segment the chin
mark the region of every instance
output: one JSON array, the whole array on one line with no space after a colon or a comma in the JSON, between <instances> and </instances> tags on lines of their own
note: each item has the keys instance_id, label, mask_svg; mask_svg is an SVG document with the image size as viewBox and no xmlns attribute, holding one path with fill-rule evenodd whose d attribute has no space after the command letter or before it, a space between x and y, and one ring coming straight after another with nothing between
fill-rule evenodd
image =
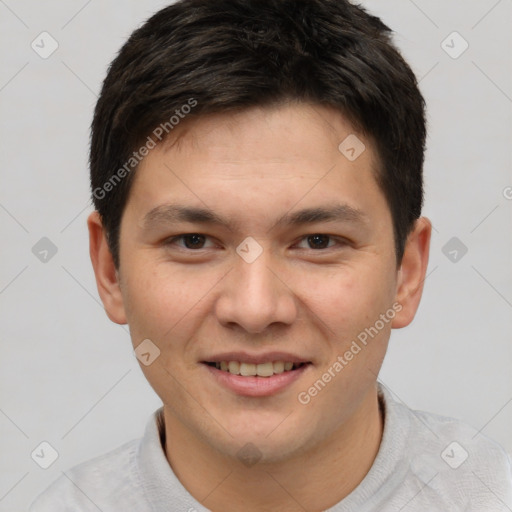
<instances>
[{"instance_id":1,"label":"chin","mask_svg":"<svg viewBox=\"0 0 512 512\"><path fill-rule=\"evenodd\" d=\"M216 446L226 454L233 458L237 459L249 467L255 464L274 464L283 462L301 454L305 451L304 441L303 437L299 438L284 429L280 432L276 432L274 424L274 431L271 429L266 429L263 435L253 431L230 432L234 435L227 440L223 447Z\"/></svg>"},{"instance_id":2,"label":"chin","mask_svg":"<svg viewBox=\"0 0 512 512\"><path fill-rule=\"evenodd\" d=\"M301 446L291 446L290 441L276 442L272 442L267 439L265 440L251 439L251 437L245 437L247 438L234 445L229 446L225 454L234 459L240 462L247 467L251 467L265 465L273 465L288 461L301 453Z\"/></svg>"}]
</instances>

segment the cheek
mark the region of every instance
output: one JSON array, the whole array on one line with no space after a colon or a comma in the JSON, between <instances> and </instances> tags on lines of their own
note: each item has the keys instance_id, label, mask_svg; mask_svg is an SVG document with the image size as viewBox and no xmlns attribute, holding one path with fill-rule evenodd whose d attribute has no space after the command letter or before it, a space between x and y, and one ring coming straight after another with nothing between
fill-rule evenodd
<instances>
[{"instance_id":1,"label":"cheek","mask_svg":"<svg viewBox=\"0 0 512 512\"><path fill-rule=\"evenodd\" d=\"M129 277L126 281L123 294L129 324L134 344L140 339L154 339L162 348L171 349L185 343L197 327L200 315L205 314L204 307L209 292L213 289L219 278L216 272L208 271L201 271L196 267L176 266L164 262L146 261L132 261L132 266L126 268Z\"/></svg>"},{"instance_id":2,"label":"cheek","mask_svg":"<svg viewBox=\"0 0 512 512\"><path fill-rule=\"evenodd\" d=\"M364 272L361 266L347 267L334 273L327 279L317 280L314 294L316 300L313 306L315 313L327 327L325 331L328 347L319 367L319 375L329 372L324 378L330 382L327 389L319 396L318 404L330 404L341 396L356 396L374 381L380 370L386 351L391 329L391 323L395 313L392 307L394 297L392 285L384 269L379 267L377 261L365 267ZM388 313L383 319L379 316Z\"/></svg>"},{"instance_id":3,"label":"cheek","mask_svg":"<svg viewBox=\"0 0 512 512\"><path fill-rule=\"evenodd\" d=\"M333 272L328 274L312 276L296 280L300 283L300 295L311 310L328 326L333 336L351 334L373 324L390 306L394 296L391 284L386 276L384 269L379 269L378 262L371 262L365 265L344 266Z\"/></svg>"}]
</instances>

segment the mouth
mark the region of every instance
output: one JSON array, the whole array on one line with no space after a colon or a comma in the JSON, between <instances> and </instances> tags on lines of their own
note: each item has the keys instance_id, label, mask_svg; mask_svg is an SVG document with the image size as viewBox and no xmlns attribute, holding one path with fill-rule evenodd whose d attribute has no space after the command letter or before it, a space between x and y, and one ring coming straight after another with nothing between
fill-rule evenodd
<instances>
[{"instance_id":1,"label":"mouth","mask_svg":"<svg viewBox=\"0 0 512 512\"><path fill-rule=\"evenodd\" d=\"M218 370L229 373L233 375L239 375L245 377L258 377L267 378L284 373L295 371L304 366L311 363L305 362L301 362L297 363L289 361L271 361L260 363L255 363L236 361L214 361L210 362L202 362L205 364Z\"/></svg>"},{"instance_id":2,"label":"mouth","mask_svg":"<svg viewBox=\"0 0 512 512\"><path fill-rule=\"evenodd\" d=\"M202 365L215 383L223 388L240 396L251 397L266 397L275 395L291 387L293 383L312 367L312 362L297 359L290 361L285 358L281 359L280 355L276 354L274 358L268 354L263 362L260 358L246 356L242 361L229 357L220 357L215 361L201 361Z\"/></svg>"}]
</instances>

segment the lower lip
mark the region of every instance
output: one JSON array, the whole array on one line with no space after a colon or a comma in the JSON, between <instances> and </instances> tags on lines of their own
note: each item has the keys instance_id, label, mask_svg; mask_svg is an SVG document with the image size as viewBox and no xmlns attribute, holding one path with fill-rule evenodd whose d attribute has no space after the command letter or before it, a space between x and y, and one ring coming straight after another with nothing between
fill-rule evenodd
<instances>
[{"instance_id":1,"label":"lower lip","mask_svg":"<svg viewBox=\"0 0 512 512\"><path fill-rule=\"evenodd\" d=\"M288 371L268 377L248 376L248 377L232 374L226 371L220 370L213 366L202 363L206 368L219 383L225 387L238 394L243 396L258 397L271 396L283 390L289 386L301 376L311 366L310 362L295 370Z\"/></svg>"}]
</instances>

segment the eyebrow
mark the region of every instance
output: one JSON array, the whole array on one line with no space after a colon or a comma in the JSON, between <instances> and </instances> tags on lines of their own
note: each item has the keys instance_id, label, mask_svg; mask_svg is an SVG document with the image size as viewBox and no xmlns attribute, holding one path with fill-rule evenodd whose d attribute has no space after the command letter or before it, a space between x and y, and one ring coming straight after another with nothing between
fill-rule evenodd
<instances>
[{"instance_id":1,"label":"eyebrow","mask_svg":"<svg viewBox=\"0 0 512 512\"><path fill-rule=\"evenodd\" d=\"M143 227L147 229L156 224L169 224L183 222L196 223L225 226L232 230L239 226L239 222L226 219L210 209L176 204L164 204L154 208L145 215L143 221ZM277 220L273 227L296 226L318 222L345 222L363 225L369 224L369 218L363 211L346 204L334 204L328 206L308 208L285 214Z\"/></svg>"}]
</instances>

